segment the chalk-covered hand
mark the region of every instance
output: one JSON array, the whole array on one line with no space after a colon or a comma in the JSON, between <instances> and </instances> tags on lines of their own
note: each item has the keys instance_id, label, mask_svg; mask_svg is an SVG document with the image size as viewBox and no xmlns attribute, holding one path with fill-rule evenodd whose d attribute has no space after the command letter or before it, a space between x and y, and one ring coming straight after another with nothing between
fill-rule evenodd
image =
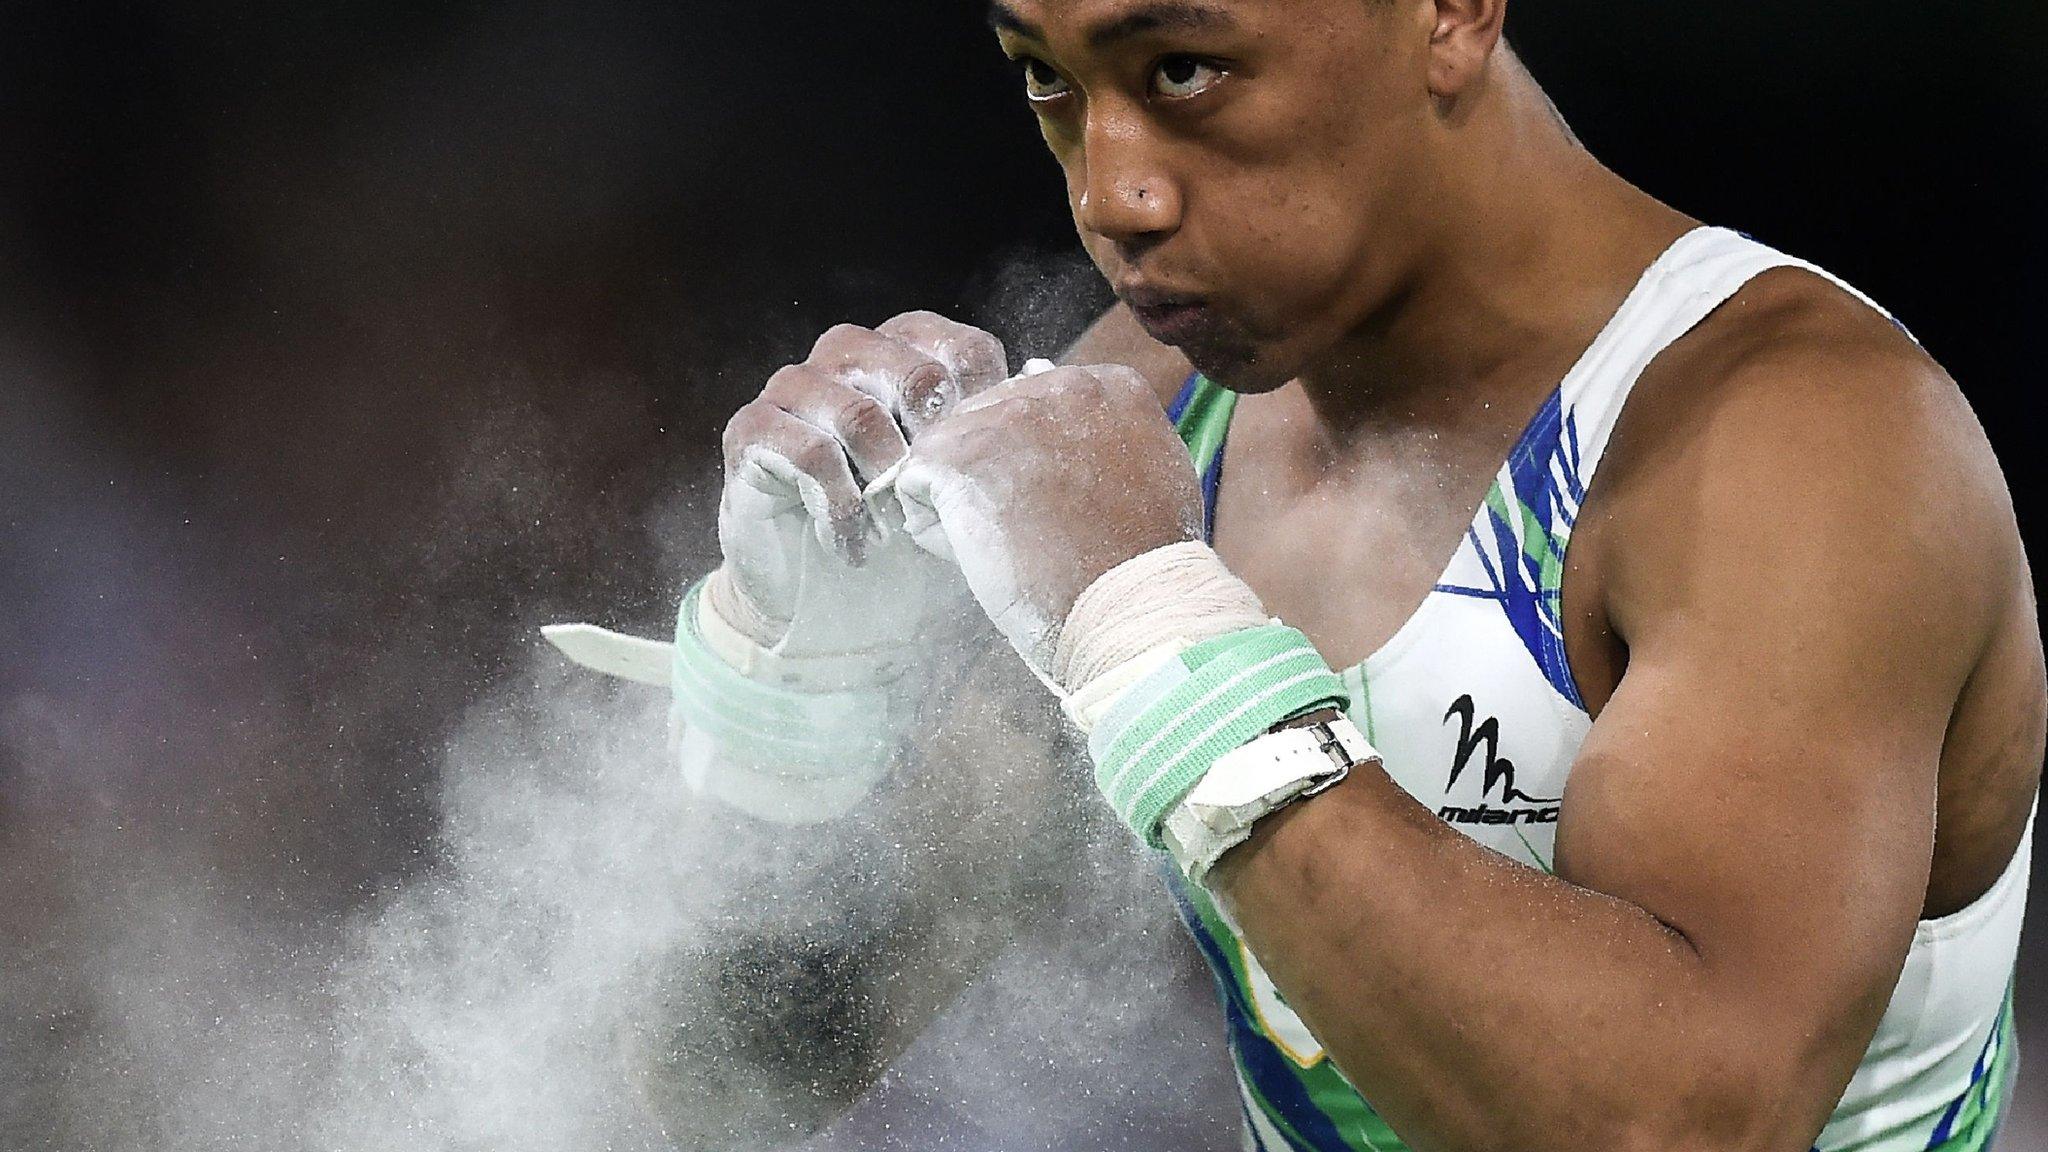
<instances>
[{"instance_id":1,"label":"chalk-covered hand","mask_svg":"<svg viewBox=\"0 0 2048 1152\"><path fill-rule=\"evenodd\" d=\"M724 433L725 480L719 511L719 536L725 560L718 593L720 615L757 643L796 655L902 644L914 634L921 616L960 579L920 551L863 496L863 488L901 461L912 442L968 399L1001 380L1006 370L1005 351L995 336L921 311L898 316L873 330L843 324L825 333L806 360L775 372L760 395L734 415Z\"/></svg>"},{"instance_id":2,"label":"chalk-covered hand","mask_svg":"<svg viewBox=\"0 0 2048 1152\"><path fill-rule=\"evenodd\" d=\"M1167 422L1154 393L1138 374L1121 366L1071 367L1009 380L963 403L915 442L897 484L908 530L923 548L956 561L977 601L1021 655L1042 673L1049 667L1059 628L1081 591L1112 567L1156 548L1201 538L1201 494L1189 455Z\"/></svg>"}]
</instances>

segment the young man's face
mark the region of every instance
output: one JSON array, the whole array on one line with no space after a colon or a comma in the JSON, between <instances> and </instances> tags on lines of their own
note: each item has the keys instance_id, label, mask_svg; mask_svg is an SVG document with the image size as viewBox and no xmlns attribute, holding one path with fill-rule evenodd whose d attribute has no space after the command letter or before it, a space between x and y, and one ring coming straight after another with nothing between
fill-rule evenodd
<instances>
[{"instance_id":1,"label":"young man's face","mask_svg":"<svg viewBox=\"0 0 2048 1152\"><path fill-rule=\"evenodd\" d=\"M1421 244L1416 207L1429 200L1432 106L1425 79L1431 6L1402 0L994 0L991 15L1006 54L1021 63L1022 80L1046 141L1063 167L1078 231L1096 264L1154 337L1180 348L1203 371L1240 391L1268 391L1310 367L1386 299Z\"/></svg>"}]
</instances>

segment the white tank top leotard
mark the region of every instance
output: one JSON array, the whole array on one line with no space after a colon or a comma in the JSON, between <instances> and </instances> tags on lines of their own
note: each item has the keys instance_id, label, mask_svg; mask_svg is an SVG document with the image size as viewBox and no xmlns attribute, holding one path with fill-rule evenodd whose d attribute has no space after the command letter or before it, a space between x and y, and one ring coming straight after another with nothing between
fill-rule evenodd
<instances>
[{"instance_id":1,"label":"white tank top leotard","mask_svg":"<svg viewBox=\"0 0 2048 1152\"><path fill-rule=\"evenodd\" d=\"M1630 391L1647 365L1756 276L1779 266L1805 268L1878 307L1830 274L1731 231L1701 227L1680 239L1652 265L1519 439L1456 553L1420 608L1379 651L1344 673L1353 716L1381 752L1391 778L1460 832L1526 865L1550 869L1559 800L1590 721L1565 655L1558 598L1572 527ZM2010 997L2031 849L2031 824L2010 865L1987 893L1957 914L1920 923L1898 983L1868 1051L1817 1145L1818 1152L1979 1152L1995 1132L2016 1063ZM1406 1147L1333 1066L1202 891L1174 885L1182 913L1217 977L1242 1091L1248 1149L1393 1152ZM1170 412L1195 457L1212 514L1233 396L1196 377Z\"/></svg>"}]
</instances>

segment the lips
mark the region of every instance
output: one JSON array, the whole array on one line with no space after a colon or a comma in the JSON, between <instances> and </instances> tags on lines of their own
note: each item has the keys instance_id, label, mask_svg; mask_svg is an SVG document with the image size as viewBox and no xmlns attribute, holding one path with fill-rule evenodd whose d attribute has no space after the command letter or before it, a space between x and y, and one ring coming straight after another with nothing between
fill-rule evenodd
<instances>
[{"instance_id":1,"label":"lips","mask_svg":"<svg viewBox=\"0 0 2048 1152\"><path fill-rule=\"evenodd\" d=\"M1119 287L1117 294L1126 304L1141 326L1154 338L1170 345L1179 345L1195 340L1214 323L1215 313L1203 297L1142 284L1127 284Z\"/></svg>"}]
</instances>

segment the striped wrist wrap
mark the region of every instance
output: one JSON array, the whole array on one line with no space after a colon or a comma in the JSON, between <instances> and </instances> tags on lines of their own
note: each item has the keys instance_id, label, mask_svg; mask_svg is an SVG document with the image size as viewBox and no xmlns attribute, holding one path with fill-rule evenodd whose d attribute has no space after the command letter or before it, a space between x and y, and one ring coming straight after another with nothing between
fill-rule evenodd
<instances>
[{"instance_id":1,"label":"striped wrist wrap","mask_svg":"<svg viewBox=\"0 0 2048 1152\"><path fill-rule=\"evenodd\" d=\"M702 581L685 594L678 614L671 681L673 700L671 713L687 783L697 792L712 794L756 816L792 824L834 818L849 810L879 782L895 759L904 725L900 697L888 683L813 691L755 680L734 669L706 644L697 625Z\"/></svg>"},{"instance_id":2,"label":"striped wrist wrap","mask_svg":"<svg viewBox=\"0 0 2048 1152\"><path fill-rule=\"evenodd\" d=\"M1216 760L1284 721L1326 707L1342 708L1348 699L1342 683L1303 634L1277 623L1226 634L1185 649L1131 689L1090 737L1098 785L1122 820L1153 848L1161 848L1160 825L1167 814L1209 770Z\"/></svg>"}]
</instances>

